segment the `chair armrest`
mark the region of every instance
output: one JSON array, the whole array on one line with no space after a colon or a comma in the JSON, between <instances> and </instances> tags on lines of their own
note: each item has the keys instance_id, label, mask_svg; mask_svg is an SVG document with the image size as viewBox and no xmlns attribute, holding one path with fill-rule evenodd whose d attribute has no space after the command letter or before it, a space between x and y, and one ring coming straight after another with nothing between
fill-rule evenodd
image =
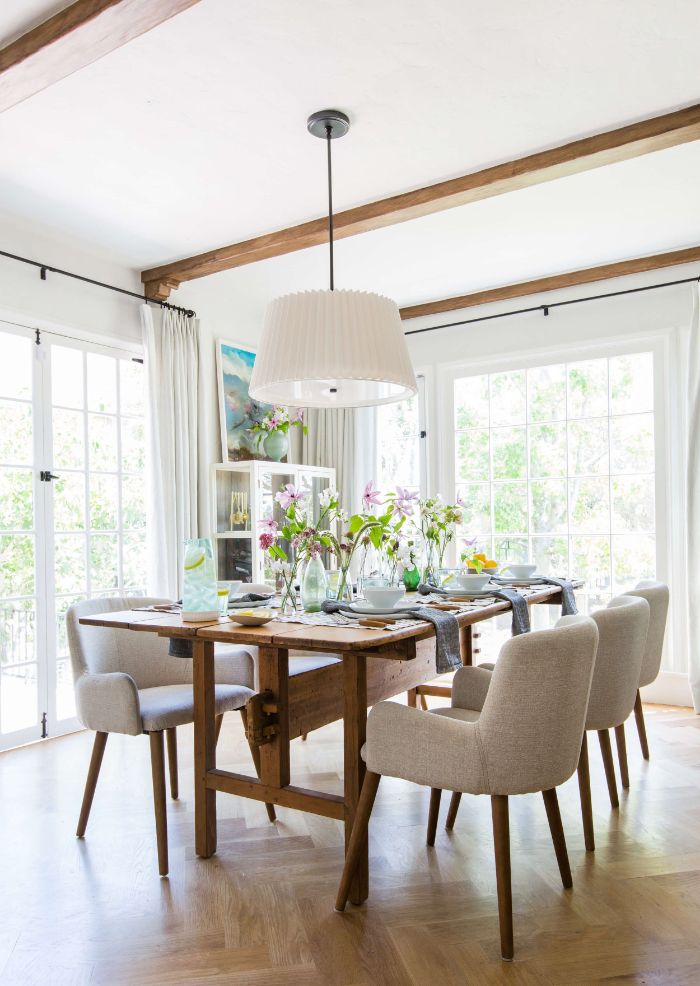
<instances>
[{"instance_id":1,"label":"chair armrest","mask_svg":"<svg viewBox=\"0 0 700 986\"><path fill-rule=\"evenodd\" d=\"M480 711L483 707L492 679L492 670L479 666L467 666L458 669L454 675L452 687L452 699L451 704L453 708L471 709Z\"/></svg>"},{"instance_id":2,"label":"chair armrest","mask_svg":"<svg viewBox=\"0 0 700 986\"><path fill-rule=\"evenodd\" d=\"M487 793L486 771L479 741L477 724L451 719L390 702L381 702L370 711L367 724L367 742L363 750L368 769L376 773L402 778L424 786L474 793Z\"/></svg>"},{"instance_id":3,"label":"chair armrest","mask_svg":"<svg viewBox=\"0 0 700 986\"><path fill-rule=\"evenodd\" d=\"M216 684L241 685L255 690L257 647L216 643L214 649L215 679Z\"/></svg>"},{"instance_id":4,"label":"chair armrest","mask_svg":"<svg viewBox=\"0 0 700 986\"><path fill-rule=\"evenodd\" d=\"M87 728L102 732L114 732L132 735L140 735L143 731L138 690L136 684L131 676L122 672L86 674L79 677L75 686L77 713L82 724Z\"/></svg>"}]
</instances>

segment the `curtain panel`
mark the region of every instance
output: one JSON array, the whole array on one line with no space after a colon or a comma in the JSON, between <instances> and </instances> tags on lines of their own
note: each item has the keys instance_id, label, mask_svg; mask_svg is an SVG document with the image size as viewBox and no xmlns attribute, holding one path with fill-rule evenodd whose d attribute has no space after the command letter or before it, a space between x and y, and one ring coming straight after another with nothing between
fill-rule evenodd
<instances>
[{"instance_id":1,"label":"curtain panel","mask_svg":"<svg viewBox=\"0 0 700 986\"><path fill-rule=\"evenodd\" d=\"M336 483L343 507L351 513L361 510L362 506L361 498L364 485L376 475L376 408L311 408L306 411L305 419L309 434L302 436L301 463L336 468Z\"/></svg>"},{"instance_id":2,"label":"curtain panel","mask_svg":"<svg viewBox=\"0 0 700 986\"><path fill-rule=\"evenodd\" d=\"M693 287L693 311L687 343L687 406L686 445L687 462L686 485L687 539L687 576L686 580L688 616L689 678L695 711L700 713L700 285L696 283Z\"/></svg>"},{"instance_id":3,"label":"curtain panel","mask_svg":"<svg viewBox=\"0 0 700 986\"><path fill-rule=\"evenodd\" d=\"M206 484L200 483L201 464L199 451L206 422L201 406L199 321L167 309L160 314L146 304L140 308L148 390L147 411L147 518L148 594L173 598L180 598L184 559L184 540L199 535L200 501L206 497Z\"/></svg>"}]
</instances>

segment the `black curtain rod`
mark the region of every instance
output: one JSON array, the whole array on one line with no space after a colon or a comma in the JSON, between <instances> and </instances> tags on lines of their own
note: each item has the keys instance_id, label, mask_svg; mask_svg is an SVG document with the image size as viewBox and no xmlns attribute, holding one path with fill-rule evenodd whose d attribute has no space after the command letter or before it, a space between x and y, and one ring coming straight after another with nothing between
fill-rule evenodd
<instances>
[{"instance_id":1,"label":"black curtain rod","mask_svg":"<svg viewBox=\"0 0 700 986\"><path fill-rule=\"evenodd\" d=\"M180 312L189 318L196 317L196 312L161 300L151 298L144 294L139 293L64 270L4 251L0 250L0 255L38 268L40 272L41 279L45 281L47 272L55 273L138 299L138 300L159 306L171 310Z\"/></svg>"},{"instance_id":2,"label":"black curtain rod","mask_svg":"<svg viewBox=\"0 0 700 986\"><path fill-rule=\"evenodd\" d=\"M631 294L693 282L700 282L700 276L694 276L688 278L605 293L546 304L542 304L515 310L463 320L407 331L404 335L420 334L446 328L471 324L528 313L540 311L547 317L550 309L613 297Z\"/></svg>"}]
</instances>

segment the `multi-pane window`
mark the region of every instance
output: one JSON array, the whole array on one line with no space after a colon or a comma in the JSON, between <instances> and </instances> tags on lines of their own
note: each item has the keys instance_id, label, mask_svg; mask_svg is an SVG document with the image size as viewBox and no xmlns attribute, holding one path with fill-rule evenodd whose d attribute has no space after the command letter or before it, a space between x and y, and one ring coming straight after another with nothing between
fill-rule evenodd
<instances>
[{"instance_id":1,"label":"multi-pane window","mask_svg":"<svg viewBox=\"0 0 700 986\"><path fill-rule=\"evenodd\" d=\"M424 391L424 377L418 376L418 392L408 400L379 406L377 410L377 442L378 464L376 483L379 489L385 492L395 489L397 485L412 491L425 493L425 462Z\"/></svg>"},{"instance_id":2,"label":"multi-pane window","mask_svg":"<svg viewBox=\"0 0 700 986\"><path fill-rule=\"evenodd\" d=\"M654 576L656 568L653 355L645 352L457 378L454 383L455 465L456 492L465 503L462 535L477 536L490 555L501 562L531 559L544 573L577 576L586 581L581 608L603 604L611 595L632 587L640 578Z\"/></svg>"}]
</instances>

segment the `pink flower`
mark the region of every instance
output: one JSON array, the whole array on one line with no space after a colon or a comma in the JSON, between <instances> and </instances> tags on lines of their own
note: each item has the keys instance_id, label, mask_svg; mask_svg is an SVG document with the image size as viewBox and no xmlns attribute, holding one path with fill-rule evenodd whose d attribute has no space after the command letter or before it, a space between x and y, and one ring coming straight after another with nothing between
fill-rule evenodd
<instances>
[{"instance_id":1,"label":"pink flower","mask_svg":"<svg viewBox=\"0 0 700 986\"><path fill-rule=\"evenodd\" d=\"M291 504L303 501L307 495L306 491L297 488L291 483L286 485L284 489L275 494L276 501L286 510Z\"/></svg>"},{"instance_id":2,"label":"pink flower","mask_svg":"<svg viewBox=\"0 0 700 986\"><path fill-rule=\"evenodd\" d=\"M381 495L378 489L374 485L374 481L370 480L365 486L362 498L363 506L368 513L373 505L380 505L381 501Z\"/></svg>"},{"instance_id":3,"label":"pink flower","mask_svg":"<svg viewBox=\"0 0 700 986\"><path fill-rule=\"evenodd\" d=\"M259 544L261 549L265 551L272 547L275 541L275 536L270 533L263 533L259 535Z\"/></svg>"},{"instance_id":4,"label":"pink flower","mask_svg":"<svg viewBox=\"0 0 700 986\"><path fill-rule=\"evenodd\" d=\"M304 408L297 408L291 420L292 423L298 422L303 424L304 418Z\"/></svg>"},{"instance_id":5,"label":"pink flower","mask_svg":"<svg viewBox=\"0 0 700 986\"><path fill-rule=\"evenodd\" d=\"M308 548L309 557L313 559L318 557L321 553L322 547L321 543L317 541L312 541Z\"/></svg>"},{"instance_id":6,"label":"pink flower","mask_svg":"<svg viewBox=\"0 0 700 986\"><path fill-rule=\"evenodd\" d=\"M418 492L412 492L397 485L396 494L392 507L392 511L396 515L407 518L411 517L414 509L419 498Z\"/></svg>"},{"instance_id":7,"label":"pink flower","mask_svg":"<svg viewBox=\"0 0 700 986\"><path fill-rule=\"evenodd\" d=\"M277 521L271 518L258 521L258 526L262 528L263 532L275 535L277 534L279 525Z\"/></svg>"}]
</instances>

